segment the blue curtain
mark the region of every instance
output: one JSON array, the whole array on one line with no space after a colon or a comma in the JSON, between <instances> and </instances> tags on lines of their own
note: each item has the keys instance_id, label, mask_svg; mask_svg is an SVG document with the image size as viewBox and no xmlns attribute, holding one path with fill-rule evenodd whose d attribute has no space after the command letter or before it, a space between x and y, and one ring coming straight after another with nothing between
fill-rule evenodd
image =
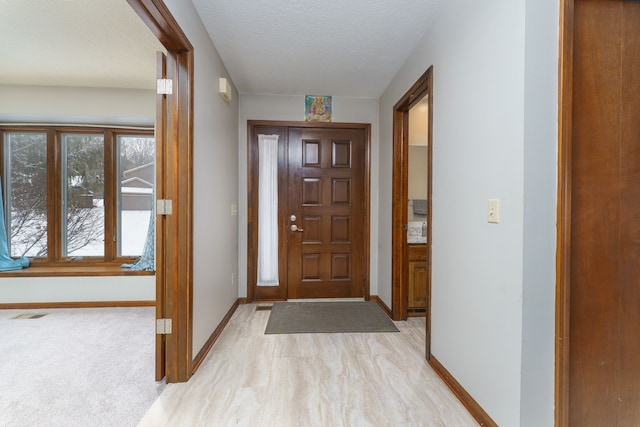
<instances>
[{"instance_id":1,"label":"blue curtain","mask_svg":"<svg viewBox=\"0 0 640 427\"><path fill-rule=\"evenodd\" d=\"M132 270L136 270L155 271L155 197L152 197L152 204L148 229L143 252L140 259L136 262L132 264L123 264L121 268L128 268Z\"/></svg>"},{"instance_id":2,"label":"blue curtain","mask_svg":"<svg viewBox=\"0 0 640 427\"><path fill-rule=\"evenodd\" d=\"M5 222L4 209L2 197L2 193L0 191L0 271L18 270L29 266L29 258L23 257L15 260L10 257L8 247L8 237ZM1 180L0 182L0 188L2 188Z\"/></svg>"}]
</instances>

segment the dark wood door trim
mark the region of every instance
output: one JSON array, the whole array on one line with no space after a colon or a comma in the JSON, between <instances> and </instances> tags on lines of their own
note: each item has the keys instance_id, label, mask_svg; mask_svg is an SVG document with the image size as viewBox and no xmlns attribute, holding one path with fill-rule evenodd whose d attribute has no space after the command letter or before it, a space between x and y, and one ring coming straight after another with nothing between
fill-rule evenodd
<instances>
[{"instance_id":1,"label":"dark wood door trim","mask_svg":"<svg viewBox=\"0 0 640 427\"><path fill-rule=\"evenodd\" d=\"M156 254L156 298L155 302L156 310L156 319L165 318L165 296L167 293L164 288L165 282L163 270L157 267L165 264L163 250L158 250ZM165 140L167 129L167 104L165 96L156 94L156 122L155 126L156 146L158 148L165 145ZM166 335L160 334L156 334L156 381L161 381L166 375ZM163 150L156 149L156 171L155 188L156 194L164 194L164 155ZM167 70L167 56L163 53L158 51L156 70L158 79L165 78ZM164 233L156 232L156 248L164 248ZM161 230L163 226L156 223L157 230Z\"/></svg>"},{"instance_id":2,"label":"dark wood door trim","mask_svg":"<svg viewBox=\"0 0 640 427\"><path fill-rule=\"evenodd\" d=\"M192 51L193 47L173 16L162 0L126 0L160 42L169 52L174 52L178 53L183 52Z\"/></svg>"},{"instance_id":3,"label":"dark wood door trim","mask_svg":"<svg viewBox=\"0 0 640 427\"><path fill-rule=\"evenodd\" d=\"M585 57L594 58L602 58L602 50L584 38L584 34L593 34L597 38L603 31L613 33L616 29L609 27L594 31L598 24L602 25L606 18L602 12L585 9L588 5L598 4L605 7L615 7L615 2L592 2L572 0L560 0L560 41L558 135L558 193L556 271L555 376L555 426L566 427L575 422L576 409L571 407L576 404L576 391L581 392L580 387L571 388L581 367L574 364L578 358L583 357L582 366L595 366L593 361L584 356L584 341L580 339L580 331L586 330L579 317L571 325L571 317L578 313L604 311L603 307L588 306L585 310L580 266L586 263L584 257L579 256L577 251L584 251L579 239L584 233L584 225L580 221L572 222L572 218L582 219L586 214L580 191L580 181L585 175L584 169L598 173L598 168L604 168L596 162L585 164L584 158L584 141L602 141L602 135L590 135L586 139L584 123L589 121L582 113L584 107L585 93L584 87L591 85L592 76L588 79L589 83L585 84L584 70L594 69L589 62L584 63ZM632 401L624 395L625 387L614 385L609 388L617 389L609 399L626 404ZM619 421L630 413L619 408L609 422L616 425L616 415L620 425L628 425L629 421ZM623 248L628 248L629 236L632 232L624 228L614 235L626 235L627 241L618 241L614 246L619 245ZM618 317L636 311L614 306L608 309ZM609 186L614 192L618 186L629 189L629 176L618 177L621 183ZM604 112L617 111L597 96L591 95L600 104L599 108ZM635 373L626 371L617 375L623 385ZM625 17L624 8L635 4L631 0L619 2L622 9L619 16ZM606 254L617 260L623 260L625 253L619 251ZM608 296L599 295L589 292L589 297L596 301L605 301ZM598 382L597 374L589 379L590 385L598 384L600 390L606 388ZM630 119L624 117L619 119L621 128L629 125ZM614 345L636 345L629 342L621 343L612 338L610 348ZM621 325L638 324L621 317L619 321ZM633 281L627 279L625 285L617 289L630 289ZM606 360L606 364L625 366L615 360ZM620 78L625 74L614 71L611 75ZM622 359L629 363L630 358L625 354ZM595 395L594 402L605 399ZM606 285L613 288L618 285L614 282ZM599 411L600 416L608 416L603 411ZM636 387L636 382L631 381L631 387ZM603 424L602 419L592 422ZM599 201L603 206L607 206L607 202ZM624 224L629 224L628 214ZM608 59L607 64L617 62ZM625 297L616 296L623 302ZM603 246L608 243L597 241ZM590 403L582 402L583 407ZM590 333L598 333L588 329ZM626 384L627 392L630 384ZM598 269L605 270L605 266Z\"/></svg>"},{"instance_id":4,"label":"dark wood door trim","mask_svg":"<svg viewBox=\"0 0 640 427\"><path fill-rule=\"evenodd\" d=\"M427 357L430 356L429 346L430 342L431 268L432 212L432 155L433 151L432 128L433 92L433 67L430 67L403 96L394 106L393 117L393 199L392 226L392 312L394 320L407 320L408 288L408 257L405 226L408 216L408 130L409 110L427 95L429 108L428 113L428 177L427 214L427 284L426 320L427 326Z\"/></svg>"},{"instance_id":5,"label":"dark wood door trim","mask_svg":"<svg viewBox=\"0 0 640 427\"><path fill-rule=\"evenodd\" d=\"M572 119L573 39L574 13L574 0L561 0L560 13L559 95L558 156L557 248L556 253L556 308L555 312L556 320L555 333L556 337L555 350L555 426L560 427L569 427L569 359L570 327L569 323L570 315L570 257L571 227L571 159Z\"/></svg>"},{"instance_id":6,"label":"dark wood door trim","mask_svg":"<svg viewBox=\"0 0 640 427\"><path fill-rule=\"evenodd\" d=\"M262 133L280 135L280 144L288 144L288 128L348 129L362 129L365 134L365 192L363 196L366 216L364 227L364 257L365 261L364 270L365 277L364 294L365 300L369 300L370 296L370 158L371 125L359 123L308 122L250 120L247 122L248 148L247 168L248 196L247 240L248 245L247 282L247 302L274 300L287 300L287 294L286 283L276 288L259 288L255 286L257 278L257 233L258 215L257 208L258 204L257 179L257 134ZM281 262L286 262L287 249L285 245L280 245L279 252L284 251L280 258ZM282 185L286 186L286 182L279 182L279 192ZM284 217L284 212L279 212L279 217Z\"/></svg>"},{"instance_id":7,"label":"dark wood door trim","mask_svg":"<svg viewBox=\"0 0 640 427\"><path fill-rule=\"evenodd\" d=\"M157 289L163 292L156 300L157 311L173 319L173 332L166 337L166 382L188 381L192 371L192 267L193 157L193 48L188 39L162 0L126 0L167 50L167 75L173 79L173 95L166 95L165 109L166 121L162 134L157 136L157 152L161 153L157 167L156 198L173 200L173 215L157 216L157 231L156 252L158 256L156 265L157 277Z\"/></svg>"}]
</instances>

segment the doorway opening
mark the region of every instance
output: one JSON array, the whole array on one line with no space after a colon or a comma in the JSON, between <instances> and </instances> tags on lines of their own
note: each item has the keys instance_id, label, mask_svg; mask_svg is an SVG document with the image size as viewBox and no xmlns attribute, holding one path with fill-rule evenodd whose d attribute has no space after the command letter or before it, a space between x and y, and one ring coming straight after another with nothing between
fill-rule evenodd
<instances>
[{"instance_id":1,"label":"doorway opening","mask_svg":"<svg viewBox=\"0 0 640 427\"><path fill-rule=\"evenodd\" d=\"M173 80L173 93L166 95L158 95L156 105L156 200L172 200L172 215L157 215L156 230L156 318L172 320L172 334L156 336L156 380L166 378L166 382L183 382L189 379L193 372L192 341L192 258L193 142L193 47L165 4L160 0L126 0L129 4L167 50L166 59L159 53L157 67L159 77Z\"/></svg>"},{"instance_id":2,"label":"doorway opening","mask_svg":"<svg viewBox=\"0 0 640 427\"><path fill-rule=\"evenodd\" d=\"M424 317L426 313L426 286L428 271L428 267L426 259L427 203L429 178L428 157L428 128L429 96L425 95L420 101L409 109L408 138L407 205L407 238L408 254L407 309L409 317Z\"/></svg>"},{"instance_id":3,"label":"doorway opening","mask_svg":"<svg viewBox=\"0 0 640 427\"><path fill-rule=\"evenodd\" d=\"M433 92L433 67L430 67L394 106L393 117L393 192L392 247L392 316L394 320L406 320L409 315L425 315L427 328L427 349L429 345L430 321L431 254L432 204L432 155L433 151L432 134Z\"/></svg>"}]
</instances>

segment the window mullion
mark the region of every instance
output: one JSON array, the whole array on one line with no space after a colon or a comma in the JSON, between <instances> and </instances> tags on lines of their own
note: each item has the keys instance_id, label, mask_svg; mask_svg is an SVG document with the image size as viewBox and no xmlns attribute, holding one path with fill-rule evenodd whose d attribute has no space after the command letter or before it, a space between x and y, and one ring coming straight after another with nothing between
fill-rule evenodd
<instances>
[{"instance_id":1,"label":"window mullion","mask_svg":"<svg viewBox=\"0 0 640 427\"><path fill-rule=\"evenodd\" d=\"M2 197L4 204L4 211L0 213L4 216L6 229L9 231L8 242L7 240L9 253L11 255L11 245L12 241L11 237L11 215L8 213L11 212L11 182L10 178L11 174L11 165L10 158L11 154L9 144L10 146L9 139L8 141L6 135L3 131L0 149L0 154L3 160L2 169L2 187L0 190L3 192Z\"/></svg>"},{"instance_id":2,"label":"window mullion","mask_svg":"<svg viewBox=\"0 0 640 427\"><path fill-rule=\"evenodd\" d=\"M116 201L115 180L117 175L115 171L116 165L116 152L115 135L112 130L104 130L104 197L105 219L104 223L105 227L105 261L110 261L115 259L117 255L115 237L116 217Z\"/></svg>"},{"instance_id":3,"label":"window mullion","mask_svg":"<svg viewBox=\"0 0 640 427\"><path fill-rule=\"evenodd\" d=\"M59 134L53 129L47 129L47 195L48 199L47 208L47 236L48 240L47 253L47 262L54 262L61 259L62 237L62 226L61 217L62 207L61 203L62 197L61 165L62 155L61 145Z\"/></svg>"}]
</instances>

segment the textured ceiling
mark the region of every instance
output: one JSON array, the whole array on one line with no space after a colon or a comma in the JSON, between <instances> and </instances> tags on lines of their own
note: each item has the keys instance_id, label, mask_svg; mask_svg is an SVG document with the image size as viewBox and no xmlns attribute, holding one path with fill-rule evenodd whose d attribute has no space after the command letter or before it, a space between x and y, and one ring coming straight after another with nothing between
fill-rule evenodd
<instances>
[{"instance_id":1,"label":"textured ceiling","mask_svg":"<svg viewBox=\"0 0 640 427\"><path fill-rule=\"evenodd\" d=\"M302 94L379 97L431 22L441 0L330 0L320 1L298 0L192 0L195 5L237 88L241 93ZM164 49L124 0L0 0L0 83L17 84L136 88L150 89L155 85L155 52Z\"/></svg>"},{"instance_id":2,"label":"textured ceiling","mask_svg":"<svg viewBox=\"0 0 640 427\"><path fill-rule=\"evenodd\" d=\"M263 0L192 0L198 11L238 90L243 93L296 94L316 94L346 96L377 97L381 94L417 43L432 20L441 0Z\"/></svg>"},{"instance_id":3,"label":"textured ceiling","mask_svg":"<svg viewBox=\"0 0 640 427\"><path fill-rule=\"evenodd\" d=\"M151 89L155 86L156 51L164 49L125 0L0 0L0 83L14 84L130 88Z\"/></svg>"}]
</instances>

